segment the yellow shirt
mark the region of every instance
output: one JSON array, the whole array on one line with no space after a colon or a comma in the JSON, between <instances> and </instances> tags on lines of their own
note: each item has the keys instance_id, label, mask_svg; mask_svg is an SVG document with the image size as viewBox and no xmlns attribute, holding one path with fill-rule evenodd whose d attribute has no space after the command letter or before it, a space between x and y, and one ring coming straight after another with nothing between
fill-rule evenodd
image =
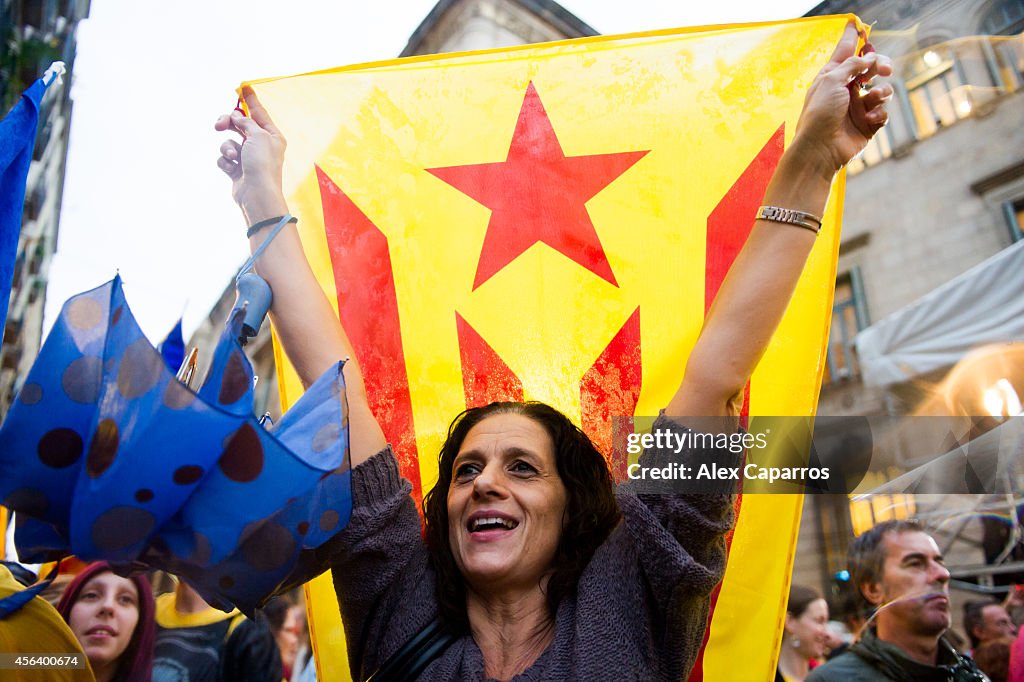
<instances>
[{"instance_id":1,"label":"yellow shirt","mask_svg":"<svg viewBox=\"0 0 1024 682\"><path fill-rule=\"evenodd\" d=\"M44 669L10 668L0 670L0 678L14 682L96 682L93 673L78 641L59 613L45 600L35 597L23 607L5 619L0 620L0 652L7 654L77 654L85 665L81 668L53 667ZM7 567L0 565L0 600L25 588L16 581Z\"/></svg>"}]
</instances>

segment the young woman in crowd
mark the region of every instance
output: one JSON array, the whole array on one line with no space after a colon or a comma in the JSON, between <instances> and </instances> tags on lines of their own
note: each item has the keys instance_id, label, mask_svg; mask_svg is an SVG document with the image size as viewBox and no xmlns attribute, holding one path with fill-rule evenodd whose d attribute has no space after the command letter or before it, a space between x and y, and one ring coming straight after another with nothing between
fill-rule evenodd
<instances>
[{"instance_id":1,"label":"young woman in crowd","mask_svg":"<svg viewBox=\"0 0 1024 682\"><path fill-rule=\"evenodd\" d=\"M150 583L144 576L121 577L115 574L106 562L95 562L87 566L69 584L58 605L58 610L80 642L98 682L149 682L152 676L153 652L155 635L154 600Z\"/></svg>"},{"instance_id":2,"label":"young woman in crowd","mask_svg":"<svg viewBox=\"0 0 1024 682\"><path fill-rule=\"evenodd\" d=\"M776 682L802 682L809 672L812 665L822 660L826 653L828 635L827 628L829 613L827 604L820 594L811 588L795 584L790 587L784 632L779 656Z\"/></svg>"}]
</instances>

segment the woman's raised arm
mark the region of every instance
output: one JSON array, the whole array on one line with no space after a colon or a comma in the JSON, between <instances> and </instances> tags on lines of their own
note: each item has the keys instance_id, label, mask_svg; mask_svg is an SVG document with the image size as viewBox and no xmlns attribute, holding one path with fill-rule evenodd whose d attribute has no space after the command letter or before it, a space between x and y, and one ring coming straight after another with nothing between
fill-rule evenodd
<instances>
[{"instance_id":1,"label":"woman's raised arm","mask_svg":"<svg viewBox=\"0 0 1024 682\"><path fill-rule=\"evenodd\" d=\"M349 411L351 467L357 466L385 446L384 436L369 407L361 371L350 343L333 310L308 265L296 230L289 224L275 239L256 262L256 270L270 285L273 291L273 302L270 313L276 331L304 386L308 386L332 365L348 357L344 370ZM248 225L287 214L288 208L282 191L282 171L286 141L252 91L247 88L243 93L250 117L235 111L218 119L215 129L240 133L243 141L227 140L221 145L218 165L232 180L232 196L239 205ZM256 249L269 234L268 229L259 232L250 239L252 250Z\"/></svg>"},{"instance_id":2,"label":"woman's raised arm","mask_svg":"<svg viewBox=\"0 0 1024 682\"><path fill-rule=\"evenodd\" d=\"M669 416L737 416L741 406L742 392L775 331L792 296L815 239L815 232L793 225L758 219L745 245L724 280L689 359L682 383L665 410ZM850 23L831 58L809 88L792 143L784 153L765 194L763 204L822 216L835 174L861 150L888 119L884 105L893 94L890 84L877 85L862 95L858 86L877 75L888 76L893 72L889 58L872 53L862 57L855 55L859 38L855 25Z\"/></svg>"}]
</instances>

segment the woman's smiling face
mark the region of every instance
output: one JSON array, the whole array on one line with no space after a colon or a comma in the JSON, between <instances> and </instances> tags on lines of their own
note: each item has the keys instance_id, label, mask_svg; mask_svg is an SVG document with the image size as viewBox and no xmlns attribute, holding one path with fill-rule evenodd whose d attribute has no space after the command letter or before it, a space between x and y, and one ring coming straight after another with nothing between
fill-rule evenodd
<instances>
[{"instance_id":1,"label":"woman's smiling face","mask_svg":"<svg viewBox=\"0 0 1024 682\"><path fill-rule=\"evenodd\" d=\"M547 431L535 421L520 414L505 412L489 416L471 428L464 440L455 459L451 484L447 496L449 543L456 563L470 588L479 593L508 589L529 589L537 586L550 573L562 531L567 499L566 489L558 473L553 443Z\"/></svg>"}]
</instances>

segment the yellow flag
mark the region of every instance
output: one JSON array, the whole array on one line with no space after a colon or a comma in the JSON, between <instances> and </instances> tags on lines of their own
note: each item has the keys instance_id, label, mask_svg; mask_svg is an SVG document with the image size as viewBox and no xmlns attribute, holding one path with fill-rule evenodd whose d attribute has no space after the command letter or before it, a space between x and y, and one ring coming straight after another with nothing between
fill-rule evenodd
<instances>
[{"instance_id":1,"label":"yellow flag","mask_svg":"<svg viewBox=\"0 0 1024 682\"><path fill-rule=\"evenodd\" d=\"M710 302L746 236L773 169L794 132L806 89L829 58L851 15L592 38L501 50L395 60L250 83L289 142L284 187L314 273L338 311L366 375L371 405L418 497L435 482L438 450L451 419L466 407L501 399L537 399L573 416L608 451L613 441L612 416L656 415L676 390ZM714 597L708 639L692 679L722 680L750 680L772 679L801 507L800 496L750 495L741 499L725 579ZM786 316L748 387L750 415L812 415L820 386L838 249L843 177L834 185L822 231ZM308 585L311 626L321 679L349 679L340 620L329 574ZM302 391L294 372L279 351L283 406L291 405Z\"/></svg>"}]
</instances>

